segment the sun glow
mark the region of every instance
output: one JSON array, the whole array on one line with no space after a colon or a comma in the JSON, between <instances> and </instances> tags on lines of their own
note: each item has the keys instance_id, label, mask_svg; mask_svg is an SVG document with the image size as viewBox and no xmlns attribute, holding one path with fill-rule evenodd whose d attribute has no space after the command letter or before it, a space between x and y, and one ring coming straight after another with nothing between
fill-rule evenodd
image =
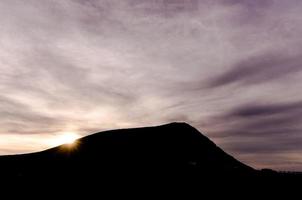
<instances>
[{"instance_id":1,"label":"sun glow","mask_svg":"<svg viewBox=\"0 0 302 200\"><path fill-rule=\"evenodd\" d=\"M80 136L75 133L71 132L66 132L64 133L63 133L56 137L52 142L53 145L56 146L65 144L68 145L74 145L76 141Z\"/></svg>"}]
</instances>

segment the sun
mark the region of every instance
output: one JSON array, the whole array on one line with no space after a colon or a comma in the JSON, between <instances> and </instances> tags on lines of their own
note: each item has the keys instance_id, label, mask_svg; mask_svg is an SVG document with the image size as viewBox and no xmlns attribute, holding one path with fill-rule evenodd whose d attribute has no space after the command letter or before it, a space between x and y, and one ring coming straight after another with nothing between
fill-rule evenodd
<instances>
[{"instance_id":1,"label":"sun","mask_svg":"<svg viewBox=\"0 0 302 200\"><path fill-rule=\"evenodd\" d=\"M76 135L72 134L67 134L62 137L62 142L65 144L73 144L76 140L77 139Z\"/></svg>"},{"instance_id":2,"label":"sun","mask_svg":"<svg viewBox=\"0 0 302 200\"><path fill-rule=\"evenodd\" d=\"M55 138L54 139L52 142L54 146L63 145L63 144L71 146L75 144L77 139L80 137L79 135L73 132L66 132L62 133Z\"/></svg>"}]
</instances>

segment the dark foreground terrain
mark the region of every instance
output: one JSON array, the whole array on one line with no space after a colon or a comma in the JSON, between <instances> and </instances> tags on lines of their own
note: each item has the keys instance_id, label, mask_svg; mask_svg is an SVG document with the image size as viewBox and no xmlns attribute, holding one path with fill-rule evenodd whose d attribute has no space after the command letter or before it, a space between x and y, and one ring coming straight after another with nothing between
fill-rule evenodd
<instances>
[{"instance_id":1,"label":"dark foreground terrain","mask_svg":"<svg viewBox=\"0 0 302 200\"><path fill-rule=\"evenodd\" d=\"M173 123L156 127L116 130L103 132L84 137L78 140L75 145L63 145L37 153L9 156L0 156L0 176L2 184L11 185L15 188L20 187L30 187L51 185L54 186L69 186L83 188L93 185L98 187L99 192L109 188L117 192L121 189L140 191L147 189L151 193L160 188L166 191L170 189L175 192L185 188L199 192L212 191L222 191L221 187L229 192L248 191L249 195L261 190L267 191L270 187L272 192L285 189L292 192L301 186L302 178L301 174L280 173L270 170L256 170L240 162L226 153L198 131L186 123Z\"/></svg>"}]
</instances>

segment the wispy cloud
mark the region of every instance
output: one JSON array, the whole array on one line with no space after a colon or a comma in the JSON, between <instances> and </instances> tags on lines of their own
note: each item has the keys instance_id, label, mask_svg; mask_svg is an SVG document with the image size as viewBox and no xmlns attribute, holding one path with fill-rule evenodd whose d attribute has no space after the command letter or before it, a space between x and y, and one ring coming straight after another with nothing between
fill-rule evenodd
<instances>
[{"instance_id":1,"label":"wispy cloud","mask_svg":"<svg viewBox=\"0 0 302 200\"><path fill-rule=\"evenodd\" d=\"M252 84L257 84L274 80L285 77L286 75L302 71L301 61L301 55L289 56L285 55L287 52L281 52L279 53L266 53L259 56L254 56L250 58L240 61L236 64L228 71L227 71L213 79L210 83L211 87L224 86L229 84L236 83L241 85Z\"/></svg>"}]
</instances>

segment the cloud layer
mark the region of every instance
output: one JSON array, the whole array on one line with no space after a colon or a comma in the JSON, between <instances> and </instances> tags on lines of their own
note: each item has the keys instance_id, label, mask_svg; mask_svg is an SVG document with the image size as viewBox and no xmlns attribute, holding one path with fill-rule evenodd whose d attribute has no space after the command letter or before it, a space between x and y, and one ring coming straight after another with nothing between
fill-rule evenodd
<instances>
[{"instance_id":1,"label":"cloud layer","mask_svg":"<svg viewBox=\"0 0 302 200\"><path fill-rule=\"evenodd\" d=\"M174 121L187 121L212 139L228 152L251 165L258 168L267 167L286 170L302 170L302 141L301 128L302 96L300 92L302 84L301 36L302 32L302 2L295 0L284 1L270 0L220 0L216 1L204 0L145 0L68 0L64 1L44 0L29 0L25 2L14 0L2 0L0 4L0 142L0 154L7 154L34 151L49 147L48 139L67 131L84 135L103 130L127 127L154 125Z\"/></svg>"}]
</instances>

